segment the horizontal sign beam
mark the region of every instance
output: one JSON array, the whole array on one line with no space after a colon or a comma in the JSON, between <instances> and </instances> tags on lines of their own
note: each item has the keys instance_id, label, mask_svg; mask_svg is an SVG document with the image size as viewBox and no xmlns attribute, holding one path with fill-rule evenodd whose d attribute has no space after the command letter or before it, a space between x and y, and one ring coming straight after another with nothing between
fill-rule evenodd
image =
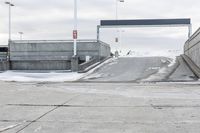
<instances>
[{"instance_id":1,"label":"horizontal sign beam","mask_svg":"<svg viewBox=\"0 0 200 133\"><path fill-rule=\"evenodd\" d=\"M101 20L101 25L99 26L104 27L122 26L122 27L125 26L157 26L174 25L191 25L191 20L189 19L140 19L136 20Z\"/></svg>"}]
</instances>

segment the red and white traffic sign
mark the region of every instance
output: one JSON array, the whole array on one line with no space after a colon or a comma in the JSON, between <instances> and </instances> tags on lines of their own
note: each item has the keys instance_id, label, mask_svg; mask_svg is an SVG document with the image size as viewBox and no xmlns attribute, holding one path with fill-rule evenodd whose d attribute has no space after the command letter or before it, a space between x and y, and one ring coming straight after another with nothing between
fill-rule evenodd
<instances>
[{"instance_id":1,"label":"red and white traffic sign","mask_svg":"<svg viewBox=\"0 0 200 133\"><path fill-rule=\"evenodd\" d=\"M75 30L73 32L73 39L77 39L78 37L78 32L79 31Z\"/></svg>"},{"instance_id":2,"label":"red and white traffic sign","mask_svg":"<svg viewBox=\"0 0 200 133\"><path fill-rule=\"evenodd\" d=\"M118 37L116 37L115 40L116 43L120 42L119 41Z\"/></svg>"}]
</instances>

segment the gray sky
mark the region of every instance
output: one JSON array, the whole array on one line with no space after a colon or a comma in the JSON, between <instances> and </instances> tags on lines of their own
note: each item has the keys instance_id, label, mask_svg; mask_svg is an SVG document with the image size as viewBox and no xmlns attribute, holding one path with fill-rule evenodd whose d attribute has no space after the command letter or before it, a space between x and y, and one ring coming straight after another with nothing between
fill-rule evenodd
<instances>
[{"instance_id":1,"label":"gray sky","mask_svg":"<svg viewBox=\"0 0 200 133\"><path fill-rule=\"evenodd\" d=\"M44 40L49 39L53 40L58 39L72 39L73 19L73 0L11 0L16 6L12 8L12 39L19 39L18 31L25 32L24 39L40 39ZM187 28L176 28L158 27L156 28L130 28L120 29L123 31L121 35L122 37L120 46L114 43L114 39L116 34L114 29L104 29L101 33L101 39L111 45L114 50L117 47L123 50L148 51L152 50L158 52L166 51L170 49L177 50L182 50L183 45L187 38ZM199 15L200 9L200 0L129 0L125 0L125 3L119 3L119 19L145 19L152 18L150 19L163 18L191 18L193 25L193 32L200 26L200 19ZM78 15L79 19L78 23L79 35L79 39L92 39L96 38L96 27L101 19L115 19L115 0L78 0ZM5 0L1 0L0 5L0 45L6 45L8 37L8 7L4 4Z\"/></svg>"}]
</instances>

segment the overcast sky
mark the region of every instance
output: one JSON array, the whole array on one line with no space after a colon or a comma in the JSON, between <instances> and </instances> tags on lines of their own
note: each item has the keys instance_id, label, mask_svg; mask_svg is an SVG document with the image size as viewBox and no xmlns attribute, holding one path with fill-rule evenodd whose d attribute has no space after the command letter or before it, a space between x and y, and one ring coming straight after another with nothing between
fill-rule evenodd
<instances>
[{"instance_id":1,"label":"overcast sky","mask_svg":"<svg viewBox=\"0 0 200 133\"><path fill-rule=\"evenodd\" d=\"M33 39L48 40L46 39L54 40L59 39L64 40L72 38L73 20L73 0L11 0L16 6L12 8L12 39L14 40L19 39L19 31L24 32L24 39ZM117 47L123 50L146 51L155 50L153 51L160 52L170 50L182 50L183 45L187 38L188 29L184 27L180 28L156 27L158 28L127 28L121 29L121 43L117 45L114 42L116 29L104 29L101 33L101 40L102 40L110 44L114 50ZM125 3L119 3L119 19L145 19L152 18L150 19L164 18L192 18L193 30L194 32L200 25L200 18L199 14L200 10L200 0L125 0ZM78 19L79 39L96 39L96 25L98 25L102 19L115 19L115 0L78 0ZM1 0L0 5L0 45L6 45L8 38L8 7L4 4L5 0Z\"/></svg>"}]
</instances>

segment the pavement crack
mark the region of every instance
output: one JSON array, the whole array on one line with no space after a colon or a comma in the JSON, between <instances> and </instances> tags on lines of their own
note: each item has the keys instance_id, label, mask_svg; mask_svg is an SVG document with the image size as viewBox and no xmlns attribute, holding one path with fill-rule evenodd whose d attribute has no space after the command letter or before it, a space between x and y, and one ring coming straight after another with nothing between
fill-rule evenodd
<instances>
[{"instance_id":1,"label":"pavement crack","mask_svg":"<svg viewBox=\"0 0 200 133\"><path fill-rule=\"evenodd\" d=\"M29 107L59 107L66 106L66 107L71 105L54 105L40 104L5 104L8 106L16 106Z\"/></svg>"},{"instance_id":2,"label":"pavement crack","mask_svg":"<svg viewBox=\"0 0 200 133\"><path fill-rule=\"evenodd\" d=\"M151 107L155 108L153 109L157 109L170 108L200 108L200 105L155 105L151 104Z\"/></svg>"},{"instance_id":3,"label":"pavement crack","mask_svg":"<svg viewBox=\"0 0 200 133\"><path fill-rule=\"evenodd\" d=\"M56 108L61 107L66 108L70 107L75 108L83 107L81 108L146 108L153 107L154 109L165 108L200 108L200 105L152 105L154 104L146 105L130 106L119 106L121 105L117 106L118 105L114 106L106 106L98 105L100 106L96 105L98 106L90 105L68 105L64 104L63 106L63 104L59 105L53 104L54 105L40 104L5 104L8 106L17 106L21 107L19 106L24 107L58 107Z\"/></svg>"},{"instance_id":4,"label":"pavement crack","mask_svg":"<svg viewBox=\"0 0 200 133\"><path fill-rule=\"evenodd\" d=\"M32 124L36 122L45 116L59 108L61 106L55 106L54 108L48 111L37 118L26 125L22 128L17 131L16 133L18 133L22 131L28 127ZM79 95L77 95L69 99L60 105L64 105L72 100L77 97L81 95L80 93Z\"/></svg>"},{"instance_id":5,"label":"pavement crack","mask_svg":"<svg viewBox=\"0 0 200 133\"><path fill-rule=\"evenodd\" d=\"M88 108L129 108L140 107L144 108L142 107L152 107L147 105L135 106L108 106L110 105L106 106L104 106L98 105L100 106L88 105L65 105L67 104L63 105L49 105L35 104L7 104L7 106L14 106L29 107L76 107L74 108L78 107L77 108L81 107L85 108L83 107Z\"/></svg>"}]
</instances>

